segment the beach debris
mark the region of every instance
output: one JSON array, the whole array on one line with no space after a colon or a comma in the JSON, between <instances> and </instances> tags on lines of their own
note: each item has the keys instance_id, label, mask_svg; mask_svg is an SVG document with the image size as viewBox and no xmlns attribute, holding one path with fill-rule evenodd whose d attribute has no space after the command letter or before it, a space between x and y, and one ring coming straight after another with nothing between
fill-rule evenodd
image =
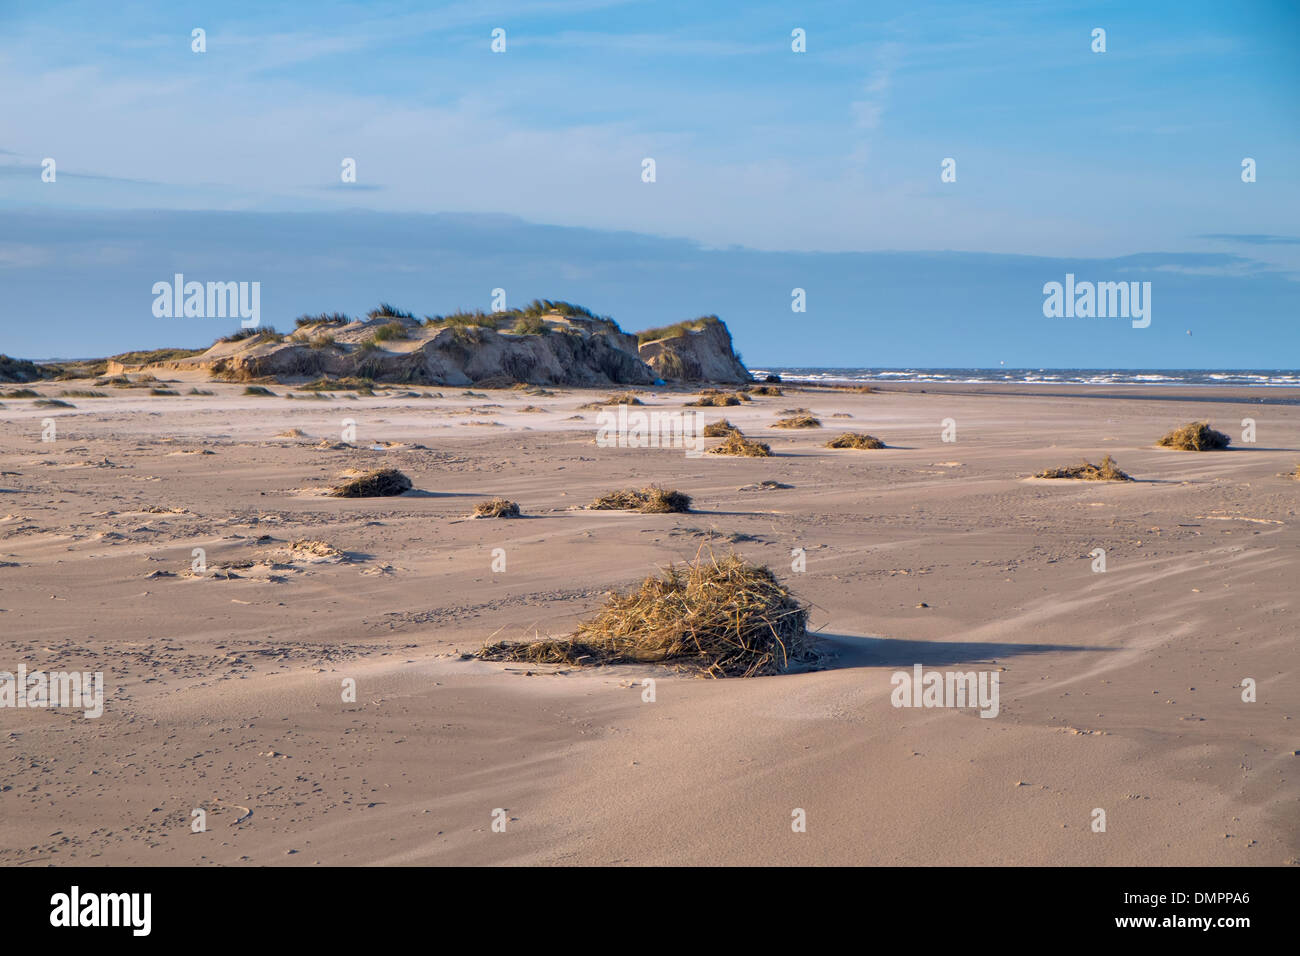
<instances>
[{"instance_id":1,"label":"beach debris","mask_svg":"<svg viewBox=\"0 0 1300 956\"><path fill-rule=\"evenodd\" d=\"M723 393L706 391L694 400L683 403L688 407L716 407L739 406L746 397L741 393Z\"/></svg>"},{"instance_id":2,"label":"beach debris","mask_svg":"<svg viewBox=\"0 0 1300 956\"><path fill-rule=\"evenodd\" d=\"M1036 474L1035 477L1054 479L1074 479L1104 481L1134 481L1132 477L1118 468L1110 455L1106 455L1100 465L1094 465L1085 461L1075 466L1047 469Z\"/></svg>"},{"instance_id":3,"label":"beach debris","mask_svg":"<svg viewBox=\"0 0 1300 956\"><path fill-rule=\"evenodd\" d=\"M646 663L672 664L706 677L752 677L781 673L793 662L810 660L814 651L807 629L808 607L782 586L768 568L754 564L733 553L720 558L703 549L692 562L669 566L660 574L650 574L636 590L610 594L603 608L592 618L580 623L572 638L488 644L476 656L487 660L579 665Z\"/></svg>"},{"instance_id":4,"label":"beach debris","mask_svg":"<svg viewBox=\"0 0 1300 956\"><path fill-rule=\"evenodd\" d=\"M1229 436L1210 427L1208 422L1201 421L1187 424L1166 434L1158 441L1156 445L1182 450L1198 451L1227 449L1231 440Z\"/></svg>"},{"instance_id":5,"label":"beach debris","mask_svg":"<svg viewBox=\"0 0 1300 956\"><path fill-rule=\"evenodd\" d=\"M625 489L611 492L597 498L588 507L593 510L631 510L646 513L686 513L690 511L691 497L677 490L668 490L652 485L639 490Z\"/></svg>"},{"instance_id":6,"label":"beach debris","mask_svg":"<svg viewBox=\"0 0 1300 956\"><path fill-rule=\"evenodd\" d=\"M276 394L264 386L256 385L247 385L244 389L242 394L248 396L272 397Z\"/></svg>"},{"instance_id":7,"label":"beach debris","mask_svg":"<svg viewBox=\"0 0 1300 956\"><path fill-rule=\"evenodd\" d=\"M498 497L489 501L481 502L476 505L471 517L478 518L519 518L521 513L518 503Z\"/></svg>"},{"instance_id":8,"label":"beach debris","mask_svg":"<svg viewBox=\"0 0 1300 956\"><path fill-rule=\"evenodd\" d=\"M726 440L719 445L707 451L711 454L748 457L771 457L771 450L768 444L751 440L745 437L738 428L727 434Z\"/></svg>"},{"instance_id":9,"label":"beach debris","mask_svg":"<svg viewBox=\"0 0 1300 956\"><path fill-rule=\"evenodd\" d=\"M725 419L719 421L710 423L705 426L702 433L704 437L725 437L733 432L739 432L739 429L727 420Z\"/></svg>"},{"instance_id":10,"label":"beach debris","mask_svg":"<svg viewBox=\"0 0 1300 956\"><path fill-rule=\"evenodd\" d=\"M778 420L771 427L778 428L790 429L799 428L815 428L822 427L819 419L810 415L798 415Z\"/></svg>"},{"instance_id":11,"label":"beach debris","mask_svg":"<svg viewBox=\"0 0 1300 956\"><path fill-rule=\"evenodd\" d=\"M784 489L790 489L794 487L793 485L772 480L764 480L757 483L741 486L736 490L745 491L773 490Z\"/></svg>"},{"instance_id":12,"label":"beach debris","mask_svg":"<svg viewBox=\"0 0 1300 956\"><path fill-rule=\"evenodd\" d=\"M300 539L293 541L288 549L291 559L304 560L320 560L332 562L341 561L345 558L344 552L326 542L319 540Z\"/></svg>"},{"instance_id":13,"label":"beach debris","mask_svg":"<svg viewBox=\"0 0 1300 956\"><path fill-rule=\"evenodd\" d=\"M578 407L585 409L597 409L617 405L626 405L641 406L645 404L638 396L631 392L625 392L619 394L611 395L600 401L589 402Z\"/></svg>"},{"instance_id":14,"label":"beach debris","mask_svg":"<svg viewBox=\"0 0 1300 956\"><path fill-rule=\"evenodd\" d=\"M883 441L873 436L862 433L845 432L825 444L826 448L873 449L878 449L887 447Z\"/></svg>"},{"instance_id":15,"label":"beach debris","mask_svg":"<svg viewBox=\"0 0 1300 956\"><path fill-rule=\"evenodd\" d=\"M383 497L400 495L412 489L413 485L410 479L398 470L391 468L382 468L359 473L351 473L347 480L331 489L329 495L336 497Z\"/></svg>"}]
</instances>

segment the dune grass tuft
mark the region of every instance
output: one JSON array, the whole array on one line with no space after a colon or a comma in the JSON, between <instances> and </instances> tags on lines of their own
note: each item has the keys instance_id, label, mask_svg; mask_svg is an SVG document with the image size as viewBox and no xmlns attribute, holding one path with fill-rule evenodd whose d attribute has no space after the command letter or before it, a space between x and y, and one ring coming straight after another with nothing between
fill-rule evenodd
<instances>
[{"instance_id":1,"label":"dune grass tuft","mask_svg":"<svg viewBox=\"0 0 1300 956\"><path fill-rule=\"evenodd\" d=\"M749 390L749 394L753 395L777 397L785 395L783 389L779 387L771 385L762 385L753 387Z\"/></svg>"},{"instance_id":2,"label":"dune grass tuft","mask_svg":"<svg viewBox=\"0 0 1300 956\"><path fill-rule=\"evenodd\" d=\"M1210 427L1208 422L1193 422L1172 431L1165 435L1156 443L1160 446L1193 451L1220 450L1228 448L1231 440L1229 436Z\"/></svg>"},{"instance_id":3,"label":"dune grass tuft","mask_svg":"<svg viewBox=\"0 0 1300 956\"><path fill-rule=\"evenodd\" d=\"M274 396L275 393L263 386L257 385L249 385L243 390L243 394L247 396L256 396L263 397Z\"/></svg>"},{"instance_id":4,"label":"dune grass tuft","mask_svg":"<svg viewBox=\"0 0 1300 956\"><path fill-rule=\"evenodd\" d=\"M732 424L729 420L724 419L719 421L710 423L703 428L703 437L725 437L734 432L739 432L738 428Z\"/></svg>"},{"instance_id":5,"label":"dune grass tuft","mask_svg":"<svg viewBox=\"0 0 1300 956\"><path fill-rule=\"evenodd\" d=\"M1105 481L1134 481L1132 477L1118 468L1111 456L1107 454L1100 465L1094 465L1085 461L1079 465L1061 468L1047 469L1039 473L1034 477L1057 479L1075 479Z\"/></svg>"},{"instance_id":6,"label":"dune grass tuft","mask_svg":"<svg viewBox=\"0 0 1300 956\"><path fill-rule=\"evenodd\" d=\"M413 488L411 480L398 470L391 468L382 468L347 477L345 481L331 489L330 495L336 497L360 498L397 496Z\"/></svg>"},{"instance_id":7,"label":"dune grass tuft","mask_svg":"<svg viewBox=\"0 0 1300 956\"><path fill-rule=\"evenodd\" d=\"M689 495L675 490L667 490L654 485L639 489L625 489L608 493L596 499L588 508L595 510L631 510L646 513L686 513L690 511L691 499Z\"/></svg>"},{"instance_id":8,"label":"dune grass tuft","mask_svg":"<svg viewBox=\"0 0 1300 956\"><path fill-rule=\"evenodd\" d=\"M887 447L883 441L873 436L861 433L846 432L826 443L825 447L830 448L864 449L878 449Z\"/></svg>"},{"instance_id":9,"label":"dune grass tuft","mask_svg":"<svg viewBox=\"0 0 1300 956\"><path fill-rule=\"evenodd\" d=\"M478 503L473 510L472 518L513 518L520 517L521 512L518 503L499 497L488 501Z\"/></svg>"},{"instance_id":10,"label":"dune grass tuft","mask_svg":"<svg viewBox=\"0 0 1300 956\"><path fill-rule=\"evenodd\" d=\"M739 429L735 429L726 434L726 440L719 445L709 450L709 454L746 457L771 457L771 450L768 444L747 439Z\"/></svg>"},{"instance_id":11,"label":"dune grass tuft","mask_svg":"<svg viewBox=\"0 0 1300 956\"><path fill-rule=\"evenodd\" d=\"M742 396L738 393L716 393L702 393L697 399L684 403L688 407L716 407L737 406L742 403Z\"/></svg>"},{"instance_id":12,"label":"dune grass tuft","mask_svg":"<svg viewBox=\"0 0 1300 956\"><path fill-rule=\"evenodd\" d=\"M806 415L798 415L778 420L777 422L773 423L772 427L777 428L791 429L800 428L816 428L821 427L821 421L813 416L804 414Z\"/></svg>"},{"instance_id":13,"label":"dune grass tuft","mask_svg":"<svg viewBox=\"0 0 1300 956\"><path fill-rule=\"evenodd\" d=\"M571 638L520 643L502 642L485 646L477 655L483 659L577 665L660 663L675 665L710 678L776 675L812 655L812 640L807 630L808 608L778 582L770 570L731 553L719 559L711 553L698 555L693 562L670 566L661 574L648 576L638 588L624 593L611 593L602 609L591 619L581 622Z\"/></svg>"},{"instance_id":14,"label":"dune grass tuft","mask_svg":"<svg viewBox=\"0 0 1300 956\"><path fill-rule=\"evenodd\" d=\"M73 404L58 399L46 398L35 400L34 407L49 407L76 408Z\"/></svg>"}]
</instances>

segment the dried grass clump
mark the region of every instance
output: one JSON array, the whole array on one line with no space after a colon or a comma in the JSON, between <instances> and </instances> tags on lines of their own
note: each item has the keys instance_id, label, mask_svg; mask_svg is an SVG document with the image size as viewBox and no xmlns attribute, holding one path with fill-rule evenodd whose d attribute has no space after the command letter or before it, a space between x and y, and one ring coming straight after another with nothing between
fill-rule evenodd
<instances>
[{"instance_id":1,"label":"dried grass clump","mask_svg":"<svg viewBox=\"0 0 1300 956\"><path fill-rule=\"evenodd\" d=\"M878 449L886 447L883 441L873 436L861 433L846 432L826 443L825 447L830 448L865 449Z\"/></svg>"},{"instance_id":2,"label":"dried grass clump","mask_svg":"<svg viewBox=\"0 0 1300 956\"><path fill-rule=\"evenodd\" d=\"M400 495L413 487L411 480L398 470L391 468L381 468L353 476L330 491L330 496L355 498L370 497L384 497Z\"/></svg>"},{"instance_id":3,"label":"dried grass clump","mask_svg":"<svg viewBox=\"0 0 1300 956\"><path fill-rule=\"evenodd\" d=\"M518 503L499 497L489 501L481 502L475 506L472 517L477 518L513 518L520 517L521 512Z\"/></svg>"},{"instance_id":4,"label":"dried grass clump","mask_svg":"<svg viewBox=\"0 0 1300 956\"><path fill-rule=\"evenodd\" d=\"M303 558L318 558L336 561L345 558L344 552L330 544L321 540L305 539L292 541L289 550L294 557Z\"/></svg>"},{"instance_id":5,"label":"dried grass clump","mask_svg":"<svg viewBox=\"0 0 1300 956\"><path fill-rule=\"evenodd\" d=\"M274 396L274 393L265 387L258 385L248 385L243 391L243 395L254 396Z\"/></svg>"},{"instance_id":6,"label":"dried grass clump","mask_svg":"<svg viewBox=\"0 0 1300 956\"><path fill-rule=\"evenodd\" d=\"M814 428L821 427L820 420L810 415L799 415L782 419L772 424L772 427L789 429L800 428Z\"/></svg>"},{"instance_id":7,"label":"dried grass clump","mask_svg":"<svg viewBox=\"0 0 1300 956\"><path fill-rule=\"evenodd\" d=\"M711 393L703 393L696 400L684 403L688 407L717 407L736 406L741 404L743 396L739 393L720 393L715 391Z\"/></svg>"},{"instance_id":8,"label":"dried grass clump","mask_svg":"<svg viewBox=\"0 0 1300 956\"><path fill-rule=\"evenodd\" d=\"M709 454L749 457L771 457L771 450L768 444L751 440L745 437L739 429L735 429L727 434L724 442L708 451Z\"/></svg>"},{"instance_id":9,"label":"dried grass clump","mask_svg":"<svg viewBox=\"0 0 1300 956\"><path fill-rule=\"evenodd\" d=\"M646 513L686 513L690 511L691 499L689 495L675 490L668 490L652 485L639 490L627 489L611 492L596 499L588 508L595 510L631 510Z\"/></svg>"},{"instance_id":10,"label":"dried grass clump","mask_svg":"<svg viewBox=\"0 0 1300 956\"><path fill-rule=\"evenodd\" d=\"M314 381L303 385L295 386L301 391L338 391L373 390L374 384L373 380L368 378L348 377L330 377L324 376Z\"/></svg>"},{"instance_id":11,"label":"dried grass clump","mask_svg":"<svg viewBox=\"0 0 1300 956\"><path fill-rule=\"evenodd\" d=\"M278 433L273 437L280 438L301 438L308 437L307 433L296 427L294 427Z\"/></svg>"},{"instance_id":12,"label":"dried grass clump","mask_svg":"<svg viewBox=\"0 0 1300 956\"><path fill-rule=\"evenodd\" d=\"M1158 445L1182 450L1198 451L1227 449L1231 441L1230 436L1211 428L1207 422L1192 422L1168 433L1157 442Z\"/></svg>"},{"instance_id":13,"label":"dried grass clump","mask_svg":"<svg viewBox=\"0 0 1300 956\"><path fill-rule=\"evenodd\" d=\"M582 409L601 409L609 406L618 405L634 405L638 406L646 404L634 394L629 392L616 395L612 395L602 400L590 402L578 407Z\"/></svg>"},{"instance_id":14,"label":"dried grass clump","mask_svg":"<svg viewBox=\"0 0 1300 956\"><path fill-rule=\"evenodd\" d=\"M724 419L719 421L707 424L703 430L703 437L725 437L733 432L737 432L740 430L728 420Z\"/></svg>"},{"instance_id":15,"label":"dried grass clump","mask_svg":"<svg viewBox=\"0 0 1300 956\"><path fill-rule=\"evenodd\" d=\"M578 665L645 663L671 663L710 678L768 676L785 671L791 663L812 657L812 641L807 630L808 608L777 582L771 571L730 553L720 559L709 553L681 566L670 566L660 575L649 575L637 590L611 594L596 616L579 624L572 638L521 643L502 642L486 646L477 655L483 659Z\"/></svg>"},{"instance_id":16,"label":"dried grass clump","mask_svg":"<svg viewBox=\"0 0 1300 956\"><path fill-rule=\"evenodd\" d=\"M767 385L752 387L748 392L752 395L777 397L785 395L783 389L779 387Z\"/></svg>"},{"instance_id":17,"label":"dried grass clump","mask_svg":"<svg viewBox=\"0 0 1300 956\"><path fill-rule=\"evenodd\" d=\"M1300 480L1300 464L1297 464L1296 469L1291 473L1287 476L1296 480Z\"/></svg>"},{"instance_id":18,"label":"dried grass clump","mask_svg":"<svg viewBox=\"0 0 1300 956\"><path fill-rule=\"evenodd\" d=\"M50 407L75 408L76 406L70 403L57 399L49 399L44 398L34 401L34 407Z\"/></svg>"},{"instance_id":19,"label":"dried grass clump","mask_svg":"<svg viewBox=\"0 0 1300 956\"><path fill-rule=\"evenodd\" d=\"M1040 478L1093 480L1100 481L1134 481L1132 477L1118 468L1111 456L1106 455L1100 466L1091 464L1086 461L1076 466L1043 470L1035 476Z\"/></svg>"}]
</instances>

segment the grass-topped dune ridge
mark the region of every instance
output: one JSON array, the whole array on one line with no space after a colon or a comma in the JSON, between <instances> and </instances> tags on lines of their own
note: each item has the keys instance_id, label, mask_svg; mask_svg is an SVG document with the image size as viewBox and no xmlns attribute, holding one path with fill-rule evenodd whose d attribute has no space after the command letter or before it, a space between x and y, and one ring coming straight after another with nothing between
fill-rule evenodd
<instances>
[{"instance_id":1,"label":"grass-topped dune ridge","mask_svg":"<svg viewBox=\"0 0 1300 956\"><path fill-rule=\"evenodd\" d=\"M122 353L105 359L41 364L0 355L0 382L26 383L55 378L83 378L165 370L201 370L217 381L296 383L347 378L382 383L498 387L520 384L585 387L654 385L659 382L744 385L752 382L722 320L712 315L631 334L623 331L614 319L562 300L536 299L522 307L495 312L463 310L419 317L411 311L385 301L360 317L334 312L298 316L290 332L281 333L269 323L224 335L206 349L163 348Z\"/></svg>"}]
</instances>

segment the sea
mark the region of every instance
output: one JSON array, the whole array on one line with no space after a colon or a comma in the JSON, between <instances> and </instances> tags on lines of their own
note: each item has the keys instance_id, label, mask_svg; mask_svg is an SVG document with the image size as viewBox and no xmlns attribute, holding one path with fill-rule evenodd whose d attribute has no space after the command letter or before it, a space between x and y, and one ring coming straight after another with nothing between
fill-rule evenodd
<instances>
[{"instance_id":1,"label":"sea","mask_svg":"<svg viewBox=\"0 0 1300 956\"><path fill-rule=\"evenodd\" d=\"M1132 369L966 368L878 368L775 367L750 370L759 380L769 374L779 374L782 378L831 383L922 383L1084 385L1153 385L1185 386L1189 385L1275 387L1300 387L1300 371L1276 369L1207 370L1203 369Z\"/></svg>"}]
</instances>

